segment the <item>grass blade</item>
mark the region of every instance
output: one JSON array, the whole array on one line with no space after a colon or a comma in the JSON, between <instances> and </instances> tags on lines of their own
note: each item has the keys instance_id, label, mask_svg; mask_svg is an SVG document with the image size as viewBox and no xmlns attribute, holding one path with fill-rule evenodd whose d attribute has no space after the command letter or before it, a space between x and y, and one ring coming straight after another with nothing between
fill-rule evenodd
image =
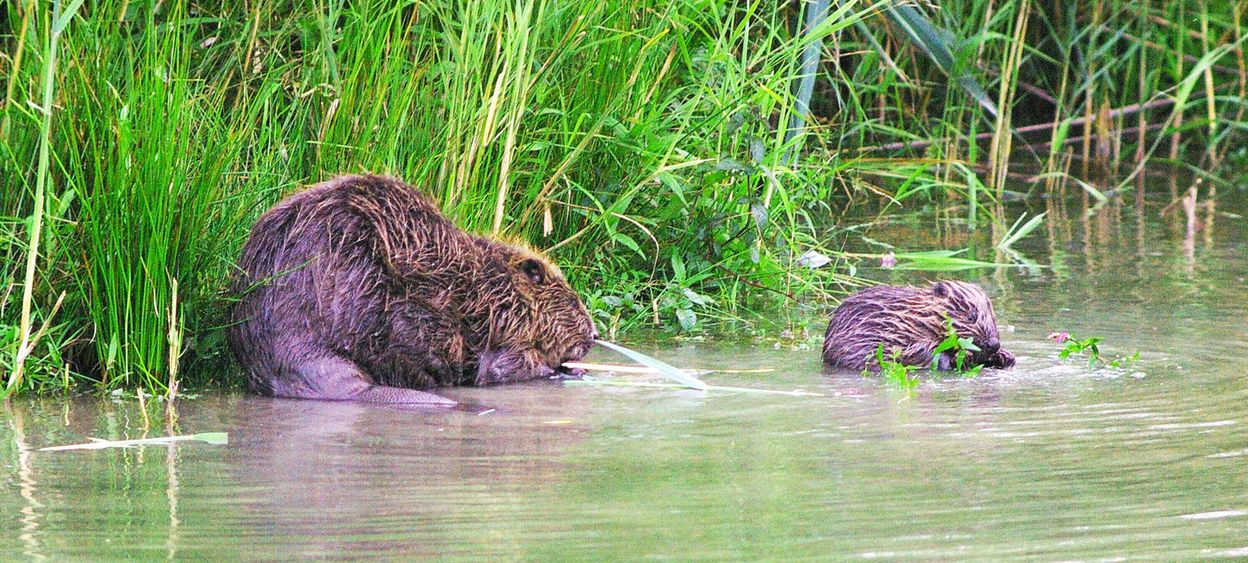
<instances>
[{"instance_id":1,"label":"grass blade","mask_svg":"<svg viewBox=\"0 0 1248 563\"><path fill-rule=\"evenodd\" d=\"M686 387L699 390L706 390L709 386L697 378L685 373L671 365L636 351L602 340L595 340L596 343L621 354L641 364L648 366L668 378Z\"/></svg>"},{"instance_id":2,"label":"grass blade","mask_svg":"<svg viewBox=\"0 0 1248 563\"><path fill-rule=\"evenodd\" d=\"M1025 213L1015 222L997 247L1003 250L1008 250L1012 244L1025 237L1037 228L1041 223L1046 213L1042 212L1028 221L1019 228L1019 224L1025 217Z\"/></svg>"},{"instance_id":3,"label":"grass blade","mask_svg":"<svg viewBox=\"0 0 1248 563\"><path fill-rule=\"evenodd\" d=\"M901 270L942 271L954 271L978 268L1012 267L1014 265L982 261L956 256L966 250L955 251L940 250L935 251L895 253L898 262L894 269Z\"/></svg>"},{"instance_id":4,"label":"grass blade","mask_svg":"<svg viewBox=\"0 0 1248 563\"><path fill-rule=\"evenodd\" d=\"M631 387L682 389L687 387L682 384L647 382L604 380L592 378L586 378L579 380L570 380L564 381L564 385L597 385ZM797 390L791 391L728 386L708 385L705 390L714 391L736 392L762 394L770 394L792 396L804 396L821 397L825 394Z\"/></svg>"},{"instance_id":5,"label":"grass blade","mask_svg":"<svg viewBox=\"0 0 1248 563\"><path fill-rule=\"evenodd\" d=\"M965 69L960 69L953 55L955 48L953 35L946 30L935 26L920 10L910 5L893 5L885 8L884 12L897 27L903 31L920 50L924 52L947 76L951 78L992 116L996 117L998 111L996 105L975 79Z\"/></svg>"},{"instance_id":6,"label":"grass blade","mask_svg":"<svg viewBox=\"0 0 1248 563\"><path fill-rule=\"evenodd\" d=\"M38 451L56 451L89 450L112 448L120 448L144 445L168 445L176 442L191 441L198 441L215 445L221 445L228 444L228 432L209 432L196 434L124 440L107 440L92 438L90 442L70 445L47 447L39 449Z\"/></svg>"}]
</instances>

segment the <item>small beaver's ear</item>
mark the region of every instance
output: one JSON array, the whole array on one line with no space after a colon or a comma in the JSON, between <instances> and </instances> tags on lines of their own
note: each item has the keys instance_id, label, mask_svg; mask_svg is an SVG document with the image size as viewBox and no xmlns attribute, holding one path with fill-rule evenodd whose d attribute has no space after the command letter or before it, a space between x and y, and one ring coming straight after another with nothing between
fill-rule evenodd
<instances>
[{"instance_id":1,"label":"small beaver's ear","mask_svg":"<svg viewBox=\"0 0 1248 563\"><path fill-rule=\"evenodd\" d=\"M934 296L943 298L948 296L949 292L949 289L946 283L942 281L934 283L932 287L932 293Z\"/></svg>"},{"instance_id":2,"label":"small beaver's ear","mask_svg":"<svg viewBox=\"0 0 1248 563\"><path fill-rule=\"evenodd\" d=\"M543 283L545 276L545 266L538 260L529 258L522 261L519 265L519 269L532 283L539 284Z\"/></svg>"}]
</instances>

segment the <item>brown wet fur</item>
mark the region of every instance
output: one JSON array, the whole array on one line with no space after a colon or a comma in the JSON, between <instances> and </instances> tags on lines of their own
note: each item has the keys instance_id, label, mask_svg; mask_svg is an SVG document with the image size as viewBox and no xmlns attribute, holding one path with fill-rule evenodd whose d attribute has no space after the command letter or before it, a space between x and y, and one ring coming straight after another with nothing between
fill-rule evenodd
<instances>
[{"instance_id":1,"label":"brown wet fur","mask_svg":"<svg viewBox=\"0 0 1248 563\"><path fill-rule=\"evenodd\" d=\"M234 287L238 296L228 340L254 391L265 395L303 398L453 405L453 401L419 390L438 386L482 385L547 377L558 373L563 362L583 359L596 335L590 316L557 267L538 253L518 244L472 235L454 226L427 197L397 179L379 176L345 176L317 184L278 203L257 221L239 259L240 273Z\"/></svg>"},{"instance_id":2,"label":"brown wet fur","mask_svg":"<svg viewBox=\"0 0 1248 563\"><path fill-rule=\"evenodd\" d=\"M901 363L914 366L927 366L931 364L934 350L946 337L945 316L951 317L956 332L962 337L970 337L982 351L968 355L968 367L978 365L995 368L1013 367L1015 360L1013 355L1001 348L995 314L990 299L978 284L955 281L943 281L926 288L895 286L878 286L865 289L845 299L832 314L823 347L823 362L829 366L859 370L866 368L878 369L875 353L878 346L883 345L886 360L896 352ZM945 371L956 366L952 351L944 351L937 360L937 367Z\"/></svg>"}]
</instances>

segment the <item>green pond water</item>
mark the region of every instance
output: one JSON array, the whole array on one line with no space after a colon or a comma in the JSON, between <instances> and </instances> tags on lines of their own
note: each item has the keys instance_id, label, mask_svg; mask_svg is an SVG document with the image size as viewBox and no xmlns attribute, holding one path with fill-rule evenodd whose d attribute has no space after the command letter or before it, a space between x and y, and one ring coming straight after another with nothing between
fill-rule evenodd
<instances>
[{"instance_id":1,"label":"green pond water","mask_svg":"<svg viewBox=\"0 0 1248 563\"><path fill-rule=\"evenodd\" d=\"M867 271L882 281L911 282L949 276L981 282L995 299L1004 345L1019 358L1016 369L924 383L912 396L876 379L822 370L815 340L806 348L760 344L691 344L638 348L682 367L776 370L705 376L708 383L813 391L821 398L542 384L445 391L478 409L434 412L351 404L266 399L240 393L212 394L178 404L176 426L131 400L41 398L12 401L0 409L0 554L8 558L275 559L307 558L670 559L1167 559L1248 556L1248 223L1242 196L1233 193L1196 211L1197 229L1189 238L1181 205L1163 219L1164 189L1140 214L1132 201L1114 202L1088 214L1079 198L1034 202L1032 212L1047 211L1049 223L1015 246L1027 257L1050 268L932 274ZM889 217L868 236L912 250L982 244L959 228L942 228L929 216ZM196 444L42 453L39 447L84 442L89 437L116 439L228 431L229 445ZM1141 355L1127 368L1088 369L1083 362L1060 360L1048 333L1062 330L1102 338L1105 355ZM600 349L591 360L620 361Z\"/></svg>"}]
</instances>

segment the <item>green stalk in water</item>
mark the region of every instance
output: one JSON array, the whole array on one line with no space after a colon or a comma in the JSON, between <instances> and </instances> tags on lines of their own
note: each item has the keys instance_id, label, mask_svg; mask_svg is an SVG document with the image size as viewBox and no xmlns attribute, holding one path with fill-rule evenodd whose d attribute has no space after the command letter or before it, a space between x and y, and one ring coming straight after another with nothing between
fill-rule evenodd
<instances>
[{"instance_id":1,"label":"green stalk in water","mask_svg":"<svg viewBox=\"0 0 1248 563\"><path fill-rule=\"evenodd\" d=\"M108 440L93 438L88 443L40 448L40 451L90 450L119 447L123 448L144 445L167 445L175 442L198 441L215 445L223 445L228 444L228 433L222 432L197 433L196 434L124 440Z\"/></svg>"},{"instance_id":2,"label":"green stalk in water","mask_svg":"<svg viewBox=\"0 0 1248 563\"><path fill-rule=\"evenodd\" d=\"M680 384L652 382L623 381L603 380L586 377L580 380L569 380L564 382L565 385L598 385L655 388L670 388L681 389L687 387ZM706 391L716 391L795 396L806 396L821 397L825 394L797 390L791 391L728 386L708 385Z\"/></svg>"}]
</instances>

